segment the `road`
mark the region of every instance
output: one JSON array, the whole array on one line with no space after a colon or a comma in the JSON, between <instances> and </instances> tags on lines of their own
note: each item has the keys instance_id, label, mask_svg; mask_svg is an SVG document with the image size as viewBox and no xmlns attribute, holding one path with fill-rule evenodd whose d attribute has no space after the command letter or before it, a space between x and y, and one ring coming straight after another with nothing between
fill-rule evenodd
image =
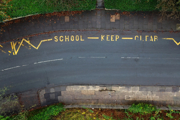
<instances>
[{"instance_id":1,"label":"road","mask_svg":"<svg viewBox=\"0 0 180 120\"><path fill-rule=\"evenodd\" d=\"M0 88L7 86L11 86L10 92L17 92L40 88L53 84L56 85L70 85L77 84L81 85L85 84L102 85L155 85L178 86L180 85L180 33L175 33L163 32L165 33L143 32L139 33L136 31L105 30L97 31L86 31L74 31L56 32L49 34L45 34L19 40L20 41L9 42L4 44L0 44L0 82L1 80Z\"/></svg>"}]
</instances>

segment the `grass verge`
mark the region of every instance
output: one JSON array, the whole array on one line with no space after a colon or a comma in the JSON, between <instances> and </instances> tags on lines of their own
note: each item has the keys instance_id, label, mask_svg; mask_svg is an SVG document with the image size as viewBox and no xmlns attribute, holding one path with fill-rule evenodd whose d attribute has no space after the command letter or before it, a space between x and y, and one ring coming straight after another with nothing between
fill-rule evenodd
<instances>
[{"instance_id":1,"label":"grass verge","mask_svg":"<svg viewBox=\"0 0 180 120\"><path fill-rule=\"evenodd\" d=\"M6 6L7 9L3 10L6 14L12 18L29 15L32 14L42 14L55 12L68 11L73 11L88 10L95 9L96 5L96 0L11 0ZM0 21L4 20L3 16L0 16ZM9 7L10 6L12 7Z\"/></svg>"},{"instance_id":2,"label":"grass verge","mask_svg":"<svg viewBox=\"0 0 180 120\"><path fill-rule=\"evenodd\" d=\"M141 103L137 104L133 104L130 108L126 110L121 109L105 109L81 108L77 108L65 109L62 104L53 105L43 108L29 112L21 113L21 115L17 115L22 117L20 118L16 116L10 117L7 116L7 117L0 116L1 119L2 117L2 120L16 120L17 118L23 120L69 120L146 120L144 119L153 120L167 120L174 119L172 120L178 119L176 120L180 119L180 111L174 110L173 111L169 105L169 109L171 110L164 110L156 109L156 107L150 104Z\"/></svg>"},{"instance_id":3,"label":"grass verge","mask_svg":"<svg viewBox=\"0 0 180 120\"><path fill-rule=\"evenodd\" d=\"M136 0L104 0L104 2L105 8L110 9L117 9L123 11L153 11L158 10L160 9L156 9L157 1L158 0L150 0L148 3L147 0L141 0L141 2L139 2Z\"/></svg>"}]
</instances>

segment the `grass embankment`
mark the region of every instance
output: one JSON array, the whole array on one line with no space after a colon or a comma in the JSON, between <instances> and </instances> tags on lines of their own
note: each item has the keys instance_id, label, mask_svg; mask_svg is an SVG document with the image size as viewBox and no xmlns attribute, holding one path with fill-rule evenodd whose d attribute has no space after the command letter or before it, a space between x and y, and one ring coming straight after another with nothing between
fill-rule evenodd
<instances>
[{"instance_id":1,"label":"grass embankment","mask_svg":"<svg viewBox=\"0 0 180 120\"><path fill-rule=\"evenodd\" d=\"M171 109L169 105L170 110L169 111L165 110L156 109L156 107L150 104L138 103L140 104L133 104L130 108L126 110L114 109L102 109L84 108L80 108L64 109L63 105L62 104L52 105L47 107L32 111L28 112L29 111L23 112L16 116L3 118L4 117L0 116L0 119L5 120L167 120L174 119L172 120L178 119L176 120L180 119L180 111L172 110Z\"/></svg>"},{"instance_id":2,"label":"grass embankment","mask_svg":"<svg viewBox=\"0 0 180 120\"><path fill-rule=\"evenodd\" d=\"M158 0L150 0L148 3L147 0L141 0L141 2L136 2L136 0L104 0L104 2L105 8L110 9L117 9L123 11L153 11L158 10L160 9L156 9L157 1Z\"/></svg>"},{"instance_id":3,"label":"grass embankment","mask_svg":"<svg viewBox=\"0 0 180 120\"><path fill-rule=\"evenodd\" d=\"M42 14L55 12L68 11L73 11L88 10L95 9L96 7L96 0L11 0L6 6L7 9L3 9L4 12L6 12L6 14L12 18L18 17L21 16L25 16L31 14ZM1 15L0 17L0 21L2 21L4 19Z\"/></svg>"}]
</instances>

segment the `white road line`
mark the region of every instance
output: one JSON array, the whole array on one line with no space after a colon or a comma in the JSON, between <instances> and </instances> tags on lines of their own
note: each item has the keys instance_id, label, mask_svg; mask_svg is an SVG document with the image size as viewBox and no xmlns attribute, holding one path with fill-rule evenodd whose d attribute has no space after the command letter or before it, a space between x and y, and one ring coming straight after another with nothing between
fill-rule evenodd
<instances>
[{"instance_id":1,"label":"white road line","mask_svg":"<svg viewBox=\"0 0 180 120\"><path fill-rule=\"evenodd\" d=\"M63 58L59 59L57 59L44 61L36 62L33 64L38 64L48 62L56 61L63 60Z\"/></svg>"},{"instance_id":2,"label":"white road line","mask_svg":"<svg viewBox=\"0 0 180 120\"><path fill-rule=\"evenodd\" d=\"M179 61L180 58L145 58L141 57L141 59L178 59ZM127 58L128 59L140 59L140 57L120 57L123 59Z\"/></svg>"},{"instance_id":3,"label":"white road line","mask_svg":"<svg viewBox=\"0 0 180 120\"><path fill-rule=\"evenodd\" d=\"M130 57L133 58L139 59L139 57Z\"/></svg>"},{"instance_id":4,"label":"white road line","mask_svg":"<svg viewBox=\"0 0 180 120\"><path fill-rule=\"evenodd\" d=\"M105 57L77 57L81 59L84 58L107 58Z\"/></svg>"},{"instance_id":5,"label":"white road line","mask_svg":"<svg viewBox=\"0 0 180 120\"><path fill-rule=\"evenodd\" d=\"M139 59L139 57L120 57L123 58L132 59L136 59L134 58Z\"/></svg>"},{"instance_id":6,"label":"white road line","mask_svg":"<svg viewBox=\"0 0 180 120\"><path fill-rule=\"evenodd\" d=\"M144 59L175 59L179 60L180 58L141 58Z\"/></svg>"},{"instance_id":7,"label":"white road line","mask_svg":"<svg viewBox=\"0 0 180 120\"><path fill-rule=\"evenodd\" d=\"M24 66L28 66L26 65L21 65Z\"/></svg>"},{"instance_id":8,"label":"white road line","mask_svg":"<svg viewBox=\"0 0 180 120\"><path fill-rule=\"evenodd\" d=\"M8 68L1 70L4 71L12 69L19 68L21 66L17 66L9 68Z\"/></svg>"},{"instance_id":9,"label":"white road line","mask_svg":"<svg viewBox=\"0 0 180 120\"><path fill-rule=\"evenodd\" d=\"M89 57L92 58L107 58L105 57Z\"/></svg>"}]
</instances>

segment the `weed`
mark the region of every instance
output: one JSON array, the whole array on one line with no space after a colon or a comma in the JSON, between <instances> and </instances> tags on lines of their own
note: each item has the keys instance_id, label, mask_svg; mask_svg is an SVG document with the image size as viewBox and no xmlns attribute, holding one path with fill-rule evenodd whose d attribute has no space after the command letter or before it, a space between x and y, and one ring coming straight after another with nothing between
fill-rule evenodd
<instances>
[{"instance_id":1,"label":"weed","mask_svg":"<svg viewBox=\"0 0 180 120\"><path fill-rule=\"evenodd\" d=\"M46 108L41 111L35 115L29 117L28 120L39 120L43 119L44 120L48 120L53 116L57 116L60 112L65 111L65 109L61 103L57 104L59 105L53 105Z\"/></svg>"},{"instance_id":2,"label":"weed","mask_svg":"<svg viewBox=\"0 0 180 120\"><path fill-rule=\"evenodd\" d=\"M130 113L125 109L125 112L129 120L133 120L131 117L133 116L128 114Z\"/></svg>"},{"instance_id":3,"label":"weed","mask_svg":"<svg viewBox=\"0 0 180 120\"><path fill-rule=\"evenodd\" d=\"M132 113L139 113L143 115L145 114L149 114L157 110L155 106L154 106L150 104L140 103L139 104L135 105L137 104L133 104L128 110L129 111Z\"/></svg>"},{"instance_id":4,"label":"weed","mask_svg":"<svg viewBox=\"0 0 180 120\"><path fill-rule=\"evenodd\" d=\"M102 116L107 120L113 120L113 117L108 116L103 114Z\"/></svg>"},{"instance_id":5,"label":"weed","mask_svg":"<svg viewBox=\"0 0 180 120\"><path fill-rule=\"evenodd\" d=\"M172 113L180 113L180 112L177 112L171 109L171 108L168 104L169 109L169 113L165 113L167 114L165 115L171 119L173 119Z\"/></svg>"},{"instance_id":6,"label":"weed","mask_svg":"<svg viewBox=\"0 0 180 120\"><path fill-rule=\"evenodd\" d=\"M7 120L11 118L9 116L5 117L0 115L0 120Z\"/></svg>"}]
</instances>

